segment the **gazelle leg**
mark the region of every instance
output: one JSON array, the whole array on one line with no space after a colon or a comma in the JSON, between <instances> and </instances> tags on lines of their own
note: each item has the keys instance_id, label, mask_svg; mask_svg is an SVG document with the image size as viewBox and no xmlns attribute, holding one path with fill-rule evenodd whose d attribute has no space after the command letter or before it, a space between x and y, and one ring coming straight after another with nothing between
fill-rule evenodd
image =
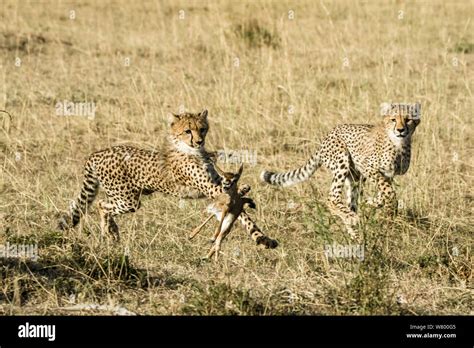
<instances>
[{"instance_id":1,"label":"gazelle leg","mask_svg":"<svg viewBox=\"0 0 474 348\"><path fill-rule=\"evenodd\" d=\"M221 216L218 227L216 229L213 238L211 239L214 243L211 247L206 257L207 258L209 259L215 252L216 254L216 260L220 249L220 245L222 238L223 231L221 231L223 224L224 218L226 217L228 209L225 209L221 214Z\"/></svg>"},{"instance_id":2,"label":"gazelle leg","mask_svg":"<svg viewBox=\"0 0 474 348\"><path fill-rule=\"evenodd\" d=\"M214 244L213 244L210 249L208 253L205 258L208 259L210 259L215 252L216 245Z\"/></svg>"},{"instance_id":3,"label":"gazelle leg","mask_svg":"<svg viewBox=\"0 0 474 348\"><path fill-rule=\"evenodd\" d=\"M213 242L215 241L218 236L221 232L222 227L225 216L226 217L228 210L229 209L226 209L222 211L220 220L219 221L218 227L216 229L212 239L210 240Z\"/></svg>"},{"instance_id":4,"label":"gazelle leg","mask_svg":"<svg viewBox=\"0 0 474 348\"><path fill-rule=\"evenodd\" d=\"M217 237L215 244L213 249L215 253L215 261L218 261L219 253L221 248L221 244L224 239L227 235L229 230L230 230L230 225L229 228L225 231L221 231Z\"/></svg>"},{"instance_id":5,"label":"gazelle leg","mask_svg":"<svg viewBox=\"0 0 474 348\"><path fill-rule=\"evenodd\" d=\"M192 232L188 237L189 241L190 240L196 236L209 221L214 215L215 214L211 214L202 224L195 228Z\"/></svg>"},{"instance_id":6,"label":"gazelle leg","mask_svg":"<svg viewBox=\"0 0 474 348\"><path fill-rule=\"evenodd\" d=\"M216 261L218 260L218 256L220 251L221 243L224 238L224 235L221 231L217 237L214 243L211 247L206 257L208 259L209 259L213 256L211 255L215 255L215 259Z\"/></svg>"},{"instance_id":7,"label":"gazelle leg","mask_svg":"<svg viewBox=\"0 0 474 348\"><path fill-rule=\"evenodd\" d=\"M221 232L217 238L215 244L215 261L218 261L219 254L221 246L221 243L223 239L223 233Z\"/></svg>"},{"instance_id":8,"label":"gazelle leg","mask_svg":"<svg viewBox=\"0 0 474 348\"><path fill-rule=\"evenodd\" d=\"M237 219L236 215L231 214L227 214L226 219L229 220L225 222L223 229L218 235L214 245L213 246L208 255L208 257L211 257L214 252L215 254L215 260L217 261L218 259L222 241L225 239L230 232L232 228L234 223Z\"/></svg>"}]
</instances>

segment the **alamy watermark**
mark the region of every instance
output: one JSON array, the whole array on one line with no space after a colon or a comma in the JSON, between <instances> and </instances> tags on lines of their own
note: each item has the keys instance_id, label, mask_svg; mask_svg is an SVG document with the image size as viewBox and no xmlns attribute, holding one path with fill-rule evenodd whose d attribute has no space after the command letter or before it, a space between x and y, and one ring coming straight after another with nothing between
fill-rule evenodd
<instances>
[{"instance_id":1,"label":"alamy watermark","mask_svg":"<svg viewBox=\"0 0 474 348\"><path fill-rule=\"evenodd\" d=\"M11 244L8 242L4 245L0 244L0 257L7 258L27 258L37 262L38 258L38 248L37 244Z\"/></svg>"},{"instance_id":2,"label":"alamy watermark","mask_svg":"<svg viewBox=\"0 0 474 348\"><path fill-rule=\"evenodd\" d=\"M240 164L247 163L253 166L257 164L257 151L253 150L217 150L217 160L223 163L232 164Z\"/></svg>"},{"instance_id":3,"label":"alamy watermark","mask_svg":"<svg viewBox=\"0 0 474 348\"><path fill-rule=\"evenodd\" d=\"M363 261L365 256L364 250L364 246L359 244L353 245L342 245L334 243L332 244L325 244L324 249L325 255L329 258L336 258L359 259L359 261Z\"/></svg>"},{"instance_id":4,"label":"alamy watermark","mask_svg":"<svg viewBox=\"0 0 474 348\"><path fill-rule=\"evenodd\" d=\"M421 115L421 103L382 103L380 106L380 114L383 116L390 116L403 115L410 116L415 119L419 119Z\"/></svg>"},{"instance_id":5,"label":"alamy watermark","mask_svg":"<svg viewBox=\"0 0 474 348\"><path fill-rule=\"evenodd\" d=\"M75 102L64 100L65 101L60 101L56 103L55 107L57 116L79 116L86 117L90 120L95 119L96 106L94 102Z\"/></svg>"},{"instance_id":6,"label":"alamy watermark","mask_svg":"<svg viewBox=\"0 0 474 348\"><path fill-rule=\"evenodd\" d=\"M55 336L56 328L54 324L46 325L31 324L27 322L23 325L19 325L18 330L18 338L45 338L49 341L55 341Z\"/></svg>"}]
</instances>

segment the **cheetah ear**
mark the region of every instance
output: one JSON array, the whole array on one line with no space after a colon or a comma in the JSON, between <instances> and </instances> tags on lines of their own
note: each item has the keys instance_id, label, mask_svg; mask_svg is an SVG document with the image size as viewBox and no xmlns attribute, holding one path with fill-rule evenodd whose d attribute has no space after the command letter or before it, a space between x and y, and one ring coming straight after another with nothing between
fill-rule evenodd
<instances>
[{"instance_id":1,"label":"cheetah ear","mask_svg":"<svg viewBox=\"0 0 474 348\"><path fill-rule=\"evenodd\" d=\"M414 104L410 110L410 113L412 117L412 119L416 120L420 120L421 116L421 103L418 103L418 102Z\"/></svg>"},{"instance_id":2,"label":"cheetah ear","mask_svg":"<svg viewBox=\"0 0 474 348\"><path fill-rule=\"evenodd\" d=\"M389 116L391 112L392 106L392 104L391 103L387 103L385 102L380 104L380 115L383 116Z\"/></svg>"},{"instance_id":3,"label":"cheetah ear","mask_svg":"<svg viewBox=\"0 0 474 348\"><path fill-rule=\"evenodd\" d=\"M168 123L171 125L175 122L180 120L180 115L172 113L168 113L167 115Z\"/></svg>"},{"instance_id":4,"label":"cheetah ear","mask_svg":"<svg viewBox=\"0 0 474 348\"><path fill-rule=\"evenodd\" d=\"M205 120L207 120L208 112L208 111L209 110L205 109L200 113L200 117L204 119Z\"/></svg>"}]
</instances>

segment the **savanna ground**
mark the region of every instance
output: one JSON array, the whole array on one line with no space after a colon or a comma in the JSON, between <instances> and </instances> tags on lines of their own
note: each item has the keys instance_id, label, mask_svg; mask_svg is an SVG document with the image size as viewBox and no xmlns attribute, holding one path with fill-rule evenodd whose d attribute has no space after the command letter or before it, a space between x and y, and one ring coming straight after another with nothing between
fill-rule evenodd
<instances>
[{"instance_id":1,"label":"savanna ground","mask_svg":"<svg viewBox=\"0 0 474 348\"><path fill-rule=\"evenodd\" d=\"M258 2L94 2L2 1L0 28L1 86L0 107L12 115L1 114L1 197L0 244L38 244L39 260L0 259L0 314L104 314L112 311L81 309L81 305L118 306L138 314L206 315L211 314L269 315L292 314L473 314L472 262L473 192L473 81L474 45L471 1L367 2L288 1ZM114 144L128 143L151 148L162 145L167 131L166 113L183 110L198 111L209 108L211 128L206 146L211 150L233 150L256 155L256 165L246 164L242 181L251 185L258 209L250 213L265 233L279 241L277 250L259 250L240 226L228 236L219 263L200 261L209 247L210 226L194 240L188 242L186 234L204 218L205 201L181 201L158 193L143 199L139 212L118 218L122 240L117 246L112 241L100 242L97 211L93 208L81 231L57 232L56 220L80 190L83 161L89 153ZM393 220L362 205L362 224L358 232L363 236L364 260L326 257L325 245L354 245L325 205L331 175L322 168L308 182L284 189L263 185L258 179L261 169L290 169L302 164L329 130L340 123L378 123L380 103L393 101L422 102L422 121L414 136L412 164L408 174L396 179L400 214ZM95 118L56 115L56 102L96 103ZM226 169L237 169L236 164L220 163Z\"/></svg>"}]
</instances>

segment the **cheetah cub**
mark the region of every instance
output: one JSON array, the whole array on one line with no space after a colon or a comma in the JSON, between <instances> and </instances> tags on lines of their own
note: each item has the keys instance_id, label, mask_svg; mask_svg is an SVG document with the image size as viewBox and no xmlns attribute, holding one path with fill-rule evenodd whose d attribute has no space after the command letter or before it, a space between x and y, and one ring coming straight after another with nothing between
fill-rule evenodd
<instances>
[{"instance_id":1,"label":"cheetah cub","mask_svg":"<svg viewBox=\"0 0 474 348\"><path fill-rule=\"evenodd\" d=\"M367 179L376 184L378 191L378 196L370 203L376 207L385 206L395 208L396 202L392 182L395 175L402 175L406 173L410 164L412 135L420 122L421 104L385 103L381 105L382 122L377 125L361 125L349 124L337 126L324 138L320 147L307 161L302 167L288 172L278 173L263 171L261 175L262 180L272 185L287 186L307 180L322 165L331 171L333 176L329 197L329 207L332 213L341 218L350 236L355 237L353 227L358 223L357 206L359 183ZM345 184L348 202L343 203L342 189Z\"/></svg>"},{"instance_id":2,"label":"cheetah cub","mask_svg":"<svg viewBox=\"0 0 474 348\"><path fill-rule=\"evenodd\" d=\"M243 169L243 164L239 169L238 173L223 172L216 165L215 168L222 179L222 186L224 192L217 196L214 202L207 207L208 212L211 214L203 223L193 230L189 237L191 239L198 234L211 218L215 215L219 222L211 241L214 243L206 257L209 258L214 254L217 262L222 241L229 233L234 223L241 213L246 204L251 208L255 209L256 205L252 199L244 196L250 191L250 186L244 185L239 191L237 184L241 176Z\"/></svg>"},{"instance_id":3,"label":"cheetah cub","mask_svg":"<svg viewBox=\"0 0 474 348\"><path fill-rule=\"evenodd\" d=\"M60 220L59 228L64 229L76 226L96 198L100 186L105 192L107 198L97 203L101 220L101 233L110 232L119 240L119 230L114 218L122 214L134 212L141 207L140 200L142 195L148 195L154 192L159 192L182 198L199 198L206 197L212 199L224 192L221 182L221 178L214 168L211 154L205 148L205 139L209 129L208 118L208 110L197 113L170 114L170 131L163 148L156 150L148 150L126 145L114 146L91 154L86 161L84 168L84 179L81 192L71 206L70 212ZM257 245L267 248L275 248L278 243L263 234L258 227L243 210L238 218Z\"/></svg>"}]
</instances>

